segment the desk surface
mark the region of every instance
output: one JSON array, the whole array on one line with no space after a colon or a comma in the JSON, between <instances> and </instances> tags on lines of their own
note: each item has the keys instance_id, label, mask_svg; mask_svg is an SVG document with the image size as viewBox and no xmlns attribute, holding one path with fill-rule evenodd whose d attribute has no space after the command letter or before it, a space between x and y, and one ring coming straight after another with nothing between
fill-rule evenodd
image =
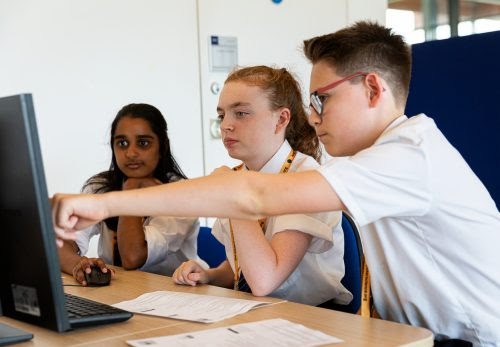
<instances>
[{"instance_id":1,"label":"desk surface","mask_svg":"<svg viewBox=\"0 0 500 347\"><path fill-rule=\"evenodd\" d=\"M126 340L169 335L273 318L282 318L318 330L346 341L334 346L396 346L400 345L411 346L433 346L433 334L428 330L376 319L365 318L355 315L289 302L282 302L253 310L247 313L215 323L208 324L189 322L159 317L155 317L136 314L126 322L79 329L64 333L57 333L50 330L11 319L7 317L0 317L1 322L35 334L32 341L14 345L18 346L104 346L108 347L119 346L127 346ZM273 298L256 298L249 294L207 285L192 287L175 285L171 278L137 271L126 271L116 267L116 277L108 287L97 287L64 286L66 292L109 304L132 299L146 292L161 290L168 290L273 302L281 301ZM76 284L70 275L63 275L63 284Z\"/></svg>"}]
</instances>

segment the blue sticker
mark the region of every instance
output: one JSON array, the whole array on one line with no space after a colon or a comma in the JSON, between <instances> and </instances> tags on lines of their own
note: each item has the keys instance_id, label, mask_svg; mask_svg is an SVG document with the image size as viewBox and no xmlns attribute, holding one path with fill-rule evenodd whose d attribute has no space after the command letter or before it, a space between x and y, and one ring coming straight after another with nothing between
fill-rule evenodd
<instances>
[{"instance_id":1,"label":"blue sticker","mask_svg":"<svg viewBox=\"0 0 500 347\"><path fill-rule=\"evenodd\" d=\"M211 36L211 44L214 45L218 45L218 36Z\"/></svg>"},{"instance_id":2,"label":"blue sticker","mask_svg":"<svg viewBox=\"0 0 500 347\"><path fill-rule=\"evenodd\" d=\"M281 0L272 0L272 2L276 4L279 4L283 1Z\"/></svg>"}]
</instances>

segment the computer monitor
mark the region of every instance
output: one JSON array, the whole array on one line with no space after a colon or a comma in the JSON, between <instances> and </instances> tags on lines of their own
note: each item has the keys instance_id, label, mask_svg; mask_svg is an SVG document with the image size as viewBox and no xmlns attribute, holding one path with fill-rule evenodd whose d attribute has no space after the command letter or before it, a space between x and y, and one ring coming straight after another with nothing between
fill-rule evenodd
<instances>
[{"instance_id":1,"label":"computer monitor","mask_svg":"<svg viewBox=\"0 0 500 347\"><path fill-rule=\"evenodd\" d=\"M0 240L0 311L6 316L61 332L79 327L125 321L134 315L130 312L74 296L65 295L63 291L59 261L49 199L47 191L32 99L31 94L21 94L0 99ZM19 335L19 331L7 331L7 335ZM86 313L81 313L82 306L86 306ZM0 344L2 344L2 329L0 329ZM70 306L76 306L77 314Z\"/></svg>"},{"instance_id":2,"label":"computer monitor","mask_svg":"<svg viewBox=\"0 0 500 347\"><path fill-rule=\"evenodd\" d=\"M51 216L51 209L45 179L32 98L31 94L24 94L0 98L0 221L1 225L0 240L0 299L3 315L58 331L70 330L70 326L66 310L57 248Z\"/></svg>"}]
</instances>

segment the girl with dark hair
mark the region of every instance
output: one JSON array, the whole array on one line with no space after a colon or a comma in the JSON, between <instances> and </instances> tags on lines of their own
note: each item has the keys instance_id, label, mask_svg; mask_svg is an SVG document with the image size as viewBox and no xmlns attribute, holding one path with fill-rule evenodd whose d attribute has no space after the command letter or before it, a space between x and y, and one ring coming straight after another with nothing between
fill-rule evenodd
<instances>
[{"instance_id":1,"label":"girl with dark hair","mask_svg":"<svg viewBox=\"0 0 500 347\"><path fill-rule=\"evenodd\" d=\"M199 283L208 283L250 292L258 296L269 295L311 305L327 304L330 306L349 303L353 296L340 282L344 274L343 250L343 232L340 224L341 212L328 212L308 215L302 214L272 217L260 220L218 219L212 229L214 236L225 245L227 259L219 267L206 270L194 260L183 263L174 273L173 278L176 283L192 285ZM217 111L219 115L223 143L231 157L243 161L235 170L244 171L257 171L265 173L282 173L300 171L317 167L320 154L319 142L313 128L308 124L299 84L288 70L264 66L255 66L234 70L226 80L220 96Z\"/></svg>"},{"instance_id":2,"label":"girl with dark hair","mask_svg":"<svg viewBox=\"0 0 500 347\"><path fill-rule=\"evenodd\" d=\"M91 267L96 266L107 272L106 264L122 266L126 269L139 269L150 272L171 275L178 265L188 259L197 258L196 242L199 226L198 218L176 218L163 216L153 217L141 217L121 216L109 218L98 224L79 232L75 242L67 241L60 251L61 266L63 271L73 275L83 285L87 285L84 272L90 273ZM128 104L119 111L111 125L110 143L112 154L112 158L109 170L97 174L88 179L81 190L87 193L100 193L149 187L177 181L186 177L176 162L170 150L166 121L158 109L148 104ZM88 251L90 238L99 234L98 254L100 258L88 258L84 256Z\"/></svg>"}]
</instances>

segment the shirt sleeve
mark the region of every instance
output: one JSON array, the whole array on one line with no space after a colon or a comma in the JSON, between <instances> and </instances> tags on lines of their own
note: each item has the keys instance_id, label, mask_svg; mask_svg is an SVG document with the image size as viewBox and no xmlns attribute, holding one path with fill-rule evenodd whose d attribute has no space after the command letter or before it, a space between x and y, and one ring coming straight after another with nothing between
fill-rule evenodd
<instances>
[{"instance_id":1,"label":"shirt sleeve","mask_svg":"<svg viewBox=\"0 0 500 347\"><path fill-rule=\"evenodd\" d=\"M212 234L218 241L224 245L227 259L234 273L235 270L234 261L234 254L233 250L231 237L230 232L230 228L229 219L216 219L212 227Z\"/></svg>"},{"instance_id":2,"label":"shirt sleeve","mask_svg":"<svg viewBox=\"0 0 500 347\"><path fill-rule=\"evenodd\" d=\"M82 256L86 255L89 249L90 240L94 235L98 235L100 233L101 227L102 222L91 226L91 227L81 230L76 232L76 237L75 242L77 245L79 250L79 254Z\"/></svg>"},{"instance_id":3,"label":"shirt sleeve","mask_svg":"<svg viewBox=\"0 0 500 347\"><path fill-rule=\"evenodd\" d=\"M322 253L327 251L333 247L333 229L341 223L341 212L327 212L327 213L305 214L294 214L278 216L274 218L268 227L273 229L272 235L287 230L296 230L311 235L313 238L307 252L316 253Z\"/></svg>"},{"instance_id":4,"label":"shirt sleeve","mask_svg":"<svg viewBox=\"0 0 500 347\"><path fill-rule=\"evenodd\" d=\"M193 238L193 234L197 234L199 227L199 222L198 218L185 218L160 216L161 217L151 217L146 220L144 226L145 238L147 243L148 251L147 259L142 268L164 261L170 254L179 251L186 240Z\"/></svg>"},{"instance_id":5,"label":"shirt sleeve","mask_svg":"<svg viewBox=\"0 0 500 347\"><path fill-rule=\"evenodd\" d=\"M212 235L220 242L224 244L225 244L225 234L223 226L221 219L216 219L212 227Z\"/></svg>"},{"instance_id":6,"label":"shirt sleeve","mask_svg":"<svg viewBox=\"0 0 500 347\"><path fill-rule=\"evenodd\" d=\"M394 217L403 216L419 216L425 214L429 208L431 197L429 189L429 170L425 154L418 145L407 143L388 142L383 144L371 147L351 157L334 158L318 169L318 170L329 183L347 208L361 226L365 225L388 216Z\"/></svg>"}]
</instances>

